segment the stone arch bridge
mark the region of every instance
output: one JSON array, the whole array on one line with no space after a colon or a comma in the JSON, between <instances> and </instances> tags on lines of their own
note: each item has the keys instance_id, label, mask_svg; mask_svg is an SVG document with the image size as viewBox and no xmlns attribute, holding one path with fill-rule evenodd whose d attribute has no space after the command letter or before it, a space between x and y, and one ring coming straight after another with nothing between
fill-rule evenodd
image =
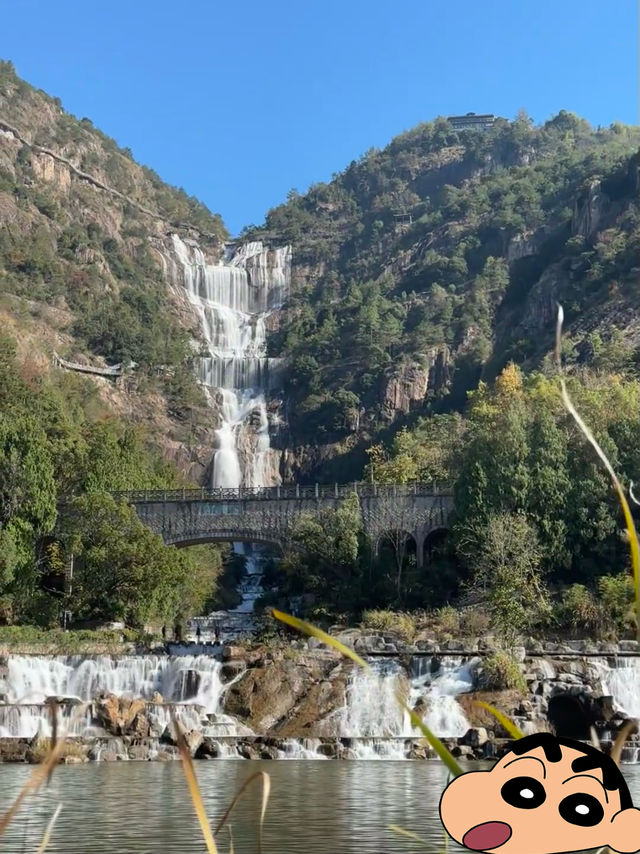
<instances>
[{"instance_id":1,"label":"stone arch bridge","mask_svg":"<svg viewBox=\"0 0 640 854\"><path fill-rule=\"evenodd\" d=\"M375 484L353 483L348 485L329 485L258 487L188 489L168 491L135 491L114 493L114 497L124 499L133 506L142 522L162 537L166 544L186 546L207 542L261 542L283 547L287 543L293 523L303 514L319 515L323 510L336 507L346 498L354 493L358 496L364 531L376 553L385 538L403 531L415 541L418 567L424 564L425 547L434 533L447 528L453 505L452 492L432 484L379 485Z\"/></svg>"}]
</instances>

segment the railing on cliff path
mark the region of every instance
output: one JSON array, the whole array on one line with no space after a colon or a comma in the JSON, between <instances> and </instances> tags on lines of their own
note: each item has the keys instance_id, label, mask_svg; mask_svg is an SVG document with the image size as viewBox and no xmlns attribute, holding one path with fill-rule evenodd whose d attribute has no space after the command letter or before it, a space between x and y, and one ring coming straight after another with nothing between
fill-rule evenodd
<instances>
[{"instance_id":1,"label":"railing on cliff path","mask_svg":"<svg viewBox=\"0 0 640 854\"><path fill-rule=\"evenodd\" d=\"M192 501L293 500L297 499L312 500L316 499L333 500L347 497L354 493L363 498L385 498L436 495L451 496L451 486L434 483L384 484L354 482L349 484L339 484L287 485L267 487L240 487L236 488L204 487L193 489L116 491L111 494L130 503Z\"/></svg>"}]
</instances>

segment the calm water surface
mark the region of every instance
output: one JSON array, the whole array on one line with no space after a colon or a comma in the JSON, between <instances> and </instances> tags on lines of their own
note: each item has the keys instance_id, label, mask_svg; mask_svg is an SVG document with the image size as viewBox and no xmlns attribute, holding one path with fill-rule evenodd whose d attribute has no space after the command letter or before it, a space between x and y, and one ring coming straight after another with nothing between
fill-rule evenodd
<instances>
[{"instance_id":1,"label":"calm water surface","mask_svg":"<svg viewBox=\"0 0 640 854\"><path fill-rule=\"evenodd\" d=\"M415 831L429 841L432 854L442 851L442 832L437 807L448 774L438 762L365 762L303 761L251 762L215 761L196 765L207 812L212 821L220 816L241 783L256 770L266 770L272 777L272 793L266 820L265 854L388 854L416 851L416 846L387 830L392 823ZM112 854L167 854L206 851L186 791L182 766L177 763L117 763L59 767L48 787L30 798L0 844L1 852L36 852L47 822L58 803L64 803L47 852L86 854L106 851ZM259 786L242 800L231 820L236 854L256 854L256 830L260 799ZM0 765L0 813L9 805L32 770L29 766ZM640 766L624 767L635 802L640 802ZM222 854L228 850L228 837L223 830L219 839ZM463 850L452 844L449 851Z\"/></svg>"}]
</instances>

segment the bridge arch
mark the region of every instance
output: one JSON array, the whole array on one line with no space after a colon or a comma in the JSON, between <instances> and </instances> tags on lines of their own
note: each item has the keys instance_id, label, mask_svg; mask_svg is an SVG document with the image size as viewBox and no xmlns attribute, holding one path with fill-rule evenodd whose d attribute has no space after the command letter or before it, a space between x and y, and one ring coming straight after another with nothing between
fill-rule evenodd
<instances>
[{"instance_id":1,"label":"bridge arch","mask_svg":"<svg viewBox=\"0 0 640 854\"><path fill-rule=\"evenodd\" d=\"M431 484L407 484L389 485L354 483L305 486L298 485L273 487L205 488L190 490L121 492L113 494L134 506L141 521L170 544L180 547L209 542L252 542L283 547L289 539L292 526L301 515L317 516L326 509L337 508L341 502L354 494L358 496L364 534L377 553L384 532L393 530L395 524L416 542L416 563L421 566L424 553L425 538L435 529L446 528L453 504L451 492Z\"/></svg>"},{"instance_id":2,"label":"bridge arch","mask_svg":"<svg viewBox=\"0 0 640 854\"><path fill-rule=\"evenodd\" d=\"M228 531L196 532L190 534L186 533L165 539L165 544L180 548L211 543L255 543L275 548L281 551L283 546L282 538L276 536L248 530L244 532L237 530L226 530Z\"/></svg>"},{"instance_id":3,"label":"bridge arch","mask_svg":"<svg viewBox=\"0 0 640 854\"><path fill-rule=\"evenodd\" d=\"M421 540L420 547L422 554L422 561L424 566L428 566L433 560L435 551L442 545L446 537L449 532L448 528L442 525L437 525L424 534Z\"/></svg>"}]
</instances>

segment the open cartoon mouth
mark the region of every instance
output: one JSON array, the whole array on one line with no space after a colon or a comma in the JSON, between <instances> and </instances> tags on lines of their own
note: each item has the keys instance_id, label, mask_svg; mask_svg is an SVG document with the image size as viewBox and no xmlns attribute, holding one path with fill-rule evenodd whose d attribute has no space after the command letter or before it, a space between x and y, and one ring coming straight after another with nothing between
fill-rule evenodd
<instances>
[{"instance_id":1,"label":"open cartoon mouth","mask_svg":"<svg viewBox=\"0 0 640 854\"><path fill-rule=\"evenodd\" d=\"M512 835L512 829L508 824L498 821L490 821L475 826L465 833L462 841L464 846L475 851L487 851L498 847L504 844Z\"/></svg>"}]
</instances>

